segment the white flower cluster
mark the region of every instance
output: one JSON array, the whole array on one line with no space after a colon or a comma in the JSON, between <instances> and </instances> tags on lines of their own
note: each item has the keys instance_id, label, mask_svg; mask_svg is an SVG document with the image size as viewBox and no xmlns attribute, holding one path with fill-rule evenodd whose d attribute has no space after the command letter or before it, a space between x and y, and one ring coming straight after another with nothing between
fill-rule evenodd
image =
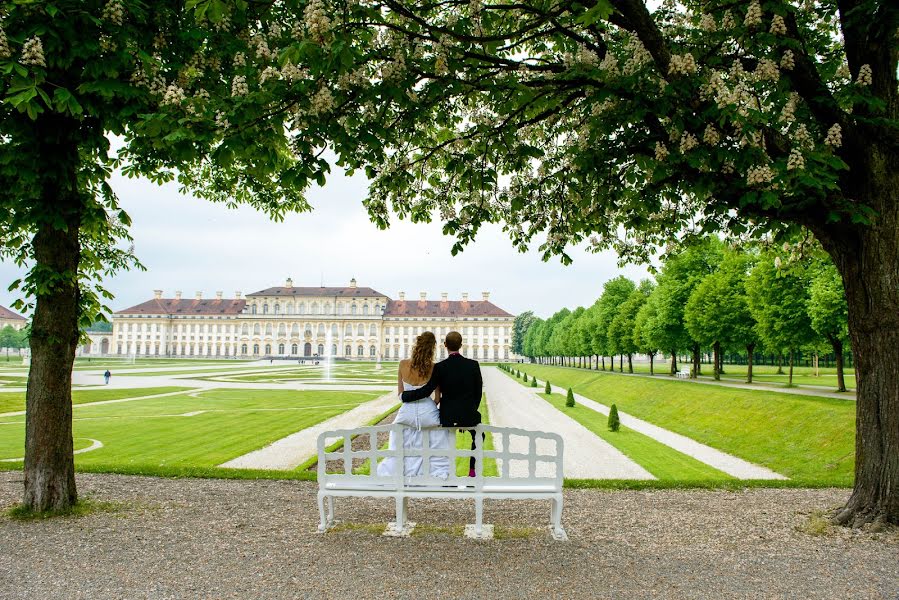
<instances>
[{"instance_id":1,"label":"white flower cluster","mask_svg":"<svg viewBox=\"0 0 899 600\"><path fill-rule=\"evenodd\" d=\"M669 152L665 144L661 142L656 142L654 150L655 159L660 162L664 162L667 158L669 156Z\"/></svg>"},{"instance_id":2,"label":"white flower cluster","mask_svg":"<svg viewBox=\"0 0 899 600\"><path fill-rule=\"evenodd\" d=\"M840 66L835 73L836 77L844 79L848 79L851 77L851 73L849 69L848 64L844 62Z\"/></svg>"},{"instance_id":3,"label":"white flower cluster","mask_svg":"<svg viewBox=\"0 0 899 600\"><path fill-rule=\"evenodd\" d=\"M24 43L23 48L21 62L26 65L42 67L46 67L46 63L43 50L42 42L38 36L33 36Z\"/></svg>"},{"instance_id":4,"label":"white flower cluster","mask_svg":"<svg viewBox=\"0 0 899 600\"><path fill-rule=\"evenodd\" d=\"M635 36L631 36L625 47L625 52L628 56L623 70L626 75L631 75L637 72L644 65L652 62L652 56L639 39Z\"/></svg>"},{"instance_id":5,"label":"white flower cluster","mask_svg":"<svg viewBox=\"0 0 899 600\"><path fill-rule=\"evenodd\" d=\"M780 63L780 67L785 70L791 70L795 68L795 59L793 51L788 49L784 53L781 59Z\"/></svg>"},{"instance_id":6,"label":"white flower cluster","mask_svg":"<svg viewBox=\"0 0 899 600\"><path fill-rule=\"evenodd\" d=\"M814 147L814 142L805 124L800 123L793 134L793 140L800 148L811 149Z\"/></svg>"},{"instance_id":7,"label":"white flower cluster","mask_svg":"<svg viewBox=\"0 0 899 600\"><path fill-rule=\"evenodd\" d=\"M222 14L219 20L212 24L214 30L218 32L224 32L230 29L231 25L231 21L229 15L225 14Z\"/></svg>"},{"instance_id":8,"label":"white flower cluster","mask_svg":"<svg viewBox=\"0 0 899 600\"><path fill-rule=\"evenodd\" d=\"M381 68L381 76L384 81L393 81L402 79L406 71L406 65L405 56L399 48L396 52L392 61L387 61Z\"/></svg>"},{"instance_id":9,"label":"white flower cluster","mask_svg":"<svg viewBox=\"0 0 899 600\"><path fill-rule=\"evenodd\" d=\"M773 61L767 58L763 58L758 61L757 67L754 72L756 79L760 81L768 80L775 81L780 78L780 71L778 65Z\"/></svg>"},{"instance_id":10,"label":"white flower cluster","mask_svg":"<svg viewBox=\"0 0 899 600\"><path fill-rule=\"evenodd\" d=\"M122 0L110 0L104 7L102 15L103 19L117 26L122 26L125 12Z\"/></svg>"},{"instance_id":11,"label":"white flower cluster","mask_svg":"<svg viewBox=\"0 0 899 600\"><path fill-rule=\"evenodd\" d=\"M696 73L697 69L696 61L691 53L687 53L682 55L672 55L670 60L668 73L678 75L676 74L688 75Z\"/></svg>"},{"instance_id":12,"label":"white flower cluster","mask_svg":"<svg viewBox=\"0 0 899 600\"><path fill-rule=\"evenodd\" d=\"M762 165L751 167L747 170L746 185L763 185L771 182L774 176L774 173L768 165Z\"/></svg>"},{"instance_id":13,"label":"white flower cluster","mask_svg":"<svg viewBox=\"0 0 899 600\"><path fill-rule=\"evenodd\" d=\"M792 92L789 97L782 110L779 121L788 124L788 125L794 122L795 118L795 113L799 99L798 93Z\"/></svg>"},{"instance_id":14,"label":"white flower cluster","mask_svg":"<svg viewBox=\"0 0 899 600\"><path fill-rule=\"evenodd\" d=\"M270 60L276 54L270 50L268 43L264 36L260 34L253 35L252 42L256 48L256 57L265 60Z\"/></svg>"},{"instance_id":15,"label":"white flower cluster","mask_svg":"<svg viewBox=\"0 0 899 600\"><path fill-rule=\"evenodd\" d=\"M580 44L574 58L576 63L595 68L600 62L597 54L582 44Z\"/></svg>"},{"instance_id":16,"label":"white flower cluster","mask_svg":"<svg viewBox=\"0 0 899 600\"><path fill-rule=\"evenodd\" d=\"M356 88L361 88L370 83L364 67L359 68L342 74L338 77L337 85L338 89L344 90L348 90Z\"/></svg>"},{"instance_id":17,"label":"white flower cluster","mask_svg":"<svg viewBox=\"0 0 899 600\"><path fill-rule=\"evenodd\" d=\"M106 34L102 34L99 39L99 47L102 52L111 52L115 51L117 47L116 43L110 35Z\"/></svg>"},{"instance_id":18,"label":"white flower cluster","mask_svg":"<svg viewBox=\"0 0 899 600\"><path fill-rule=\"evenodd\" d=\"M704 132L703 137L703 141L707 144L713 146L718 144L720 140L720 135L716 128L712 125L707 125Z\"/></svg>"},{"instance_id":19,"label":"white flower cluster","mask_svg":"<svg viewBox=\"0 0 899 600\"><path fill-rule=\"evenodd\" d=\"M781 15L775 15L772 20L771 26L769 32L776 35L785 35L787 32L785 21Z\"/></svg>"},{"instance_id":20,"label":"white flower cluster","mask_svg":"<svg viewBox=\"0 0 899 600\"><path fill-rule=\"evenodd\" d=\"M166 90L163 98L161 102L162 105L179 106L185 99L185 93L182 88L175 84L170 84Z\"/></svg>"},{"instance_id":21,"label":"white flower cluster","mask_svg":"<svg viewBox=\"0 0 899 600\"><path fill-rule=\"evenodd\" d=\"M841 128L839 124L834 124L828 131L824 143L838 149L842 144L842 139Z\"/></svg>"},{"instance_id":22,"label":"white flower cluster","mask_svg":"<svg viewBox=\"0 0 899 600\"><path fill-rule=\"evenodd\" d=\"M281 69L281 76L287 81L291 83L306 77L306 71L298 67L291 62L287 62Z\"/></svg>"},{"instance_id":23,"label":"white flower cluster","mask_svg":"<svg viewBox=\"0 0 899 600\"><path fill-rule=\"evenodd\" d=\"M0 27L0 58L6 59L11 57L12 54L10 46L9 46L7 37L2 27Z\"/></svg>"},{"instance_id":24,"label":"white flower cluster","mask_svg":"<svg viewBox=\"0 0 899 600\"><path fill-rule=\"evenodd\" d=\"M441 36L438 40L434 47L435 63L435 73L439 75L445 75L448 71L448 47L450 43L450 40L448 36Z\"/></svg>"},{"instance_id":25,"label":"white flower cluster","mask_svg":"<svg viewBox=\"0 0 899 600\"><path fill-rule=\"evenodd\" d=\"M260 84L262 84L271 79L278 80L280 75L279 71L275 68L269 64L260 74L259 80Z\"/></svg>"},{"instance_id":26,"label":"white flower cluster","mask_svg":"<svg viewBox=\"0 0 899 600\"><path fill-rule=\"evenodd\" d=\"M704 13L701 18L699 24L700 29L707 32L715 32L717 25L714 16L708 13Z\"/></svg>"},{"instance_id":27,"label":"white flower cluster","mask_svg":"<svg viewBox=\"0 0 899 600\"><path fill-rule=\"evenodd\" d=\"M326 87L321 87L312 98L310 112L315 115L320 115L331 111L334 107L334 101L330 89Z\"/></svg>"},{"instance_id":28,"label":"white flower cluster","mask_svg":"<svg viewBox=\"0 0 899 600\"><path fill-rule=\"evenodd\" d=\"M860 67L856 83L860 86L870 86L873 81L873 73L870 64L864 64Z\"/></svg>"},{"instance_id":29,"label":"white flower cluster","mask_svg":"<svg viewBox=\"0 0 899 600\"><path fill-rule=\"evenodd\" d=\"M617 57L610 51L608 49L602 61L599 66L600 70L604 71L613 76L619 74L618 62Z\"/></svg>"},{"instance_id":30,"label":"white flower cluster","mask_svg":"<svg viewBox=\"0 0 899 600\"><path fill-rule=\"evenodd\" d=\"M744 27L751 28L761 24L762 20L762 10L758 0L752 0L749 5L744 21Z\"/></svg>"},{"instance_id":31,"label":"white flower cluster","mask_svg":"<svg viewBox=\"0 0 899 600\"><path fill-rule=\"evenodd\" d=\"M735 168L733 161L728 160L723 163L721 170L723 174L734 174Z\"/></svg>"},{"instance_id":32,"label":"white flower cluster","mask_svg":"<svg viewBox=\"0 0 899 600\"><path fill-rule=\"evenodd\" d=\"M684 154L697 146L698 146L698 140L693 134L688 132L684 132L680 140L679 148L681 153Z\"/></svg>"},{"instance_id":33,"label":"white flower cluster","mask_svg":"<svg viewBox=\"0 0 899 600\"><path fill-rule=\"evenodd\" d=\"M454 205L450 202L445 202L440 205L440 210L441 220L446 221L450 221L456 219L456 211Z\"/></svg>"},{"instance_id":34,"label":"white flower cluster","mask_svg":"<svg viewBox=\"0 0 899 600\"><path fill-rule=\"evenodd\" d=\"M592 104L591 109L591 116L596 117L600 116L605 113L615 108L616 104L615 100L611 98L607 98L601 103L596 103Z\"/></svg>"},{"instance_id":35,"label":"white flower cluster","mask_svg":"<svg viewBox=\"0 0 899 600\"><path fill-rule=\"evenodd\" d=\"M246 65L246 58L244 54L240 52L235 54L233 61L233 67L242 67Z\"/></svg>"},{"instance_id":36,"label":"white flower cluster","mask_svg":"<svg viewBox=\"0 0 899 600\"><path fill-rule=\"evenodd\" d=\"M314 39L321 41L325 39L332 26L331 21L327 14L324 0L310 0L304 10L304 16L305 24L307 29Z\"/></svg>"},{"instance_id":37,"label":"white flower cluster","mask_svg":"<svg viewBox=\"0 0 899 600\"><path fill-rule=\"evenodd\" d=\"M232 79L231 93L232 97L246 96L249 92L248 84L244 75L237 75Z\"/></svg>"},{"instance_id":38,"label":"white flower cluster","mask_svg":"<svg viewBox=\"0 0 899 600\"><path fill-rule=\"evenodd\" d=\"M800 170L804 169L805 164L804 157L799 148L793 148L788 156L787 165L787 170Z\"/></svg>"},{"instance_id":39,"label":"white flower cluster","mask_svg":"<svg viewBox=\"0 0 899 600\"><path fill-rule=\"evenodd\" d=\"M779 270L780 269L782 265L782 261L780 257L781 256L776 256L774 260L774 264L775 268Z\"/></svg>"},{"instance_id":40,"label":"white flower cluster","mask_svg":"<svg viewBox=\"0 0 899 600\"><path fill-rule=\"evenodd\" d=\"M215 123L217 127L224 130L230 128L230 123L226 116L222 111L218 111L215 117Z\"/></svg>"},{"instance_id":41,"label":"white flower cluster","mask_svg":"<svg viewBox=\"0 0 899 600\"><path fill-rule=\"evenodd\" d=\"M481 0L470 0L469 5L469 10L472 15L477 15L481 12L483 8L483 4Z\"/></svg>"},{"instance_id":42,"label":"white flower cluster","mask_svg":"<svg viewBox=\"0 0 899 600\"><path fill-rule=\"evenodd\" d=\"M726 10L722 18L722 22L721 26L723 30L729 30L734 28L736 24L733 16L730 10Z\"/></svg>"}]
</instances>

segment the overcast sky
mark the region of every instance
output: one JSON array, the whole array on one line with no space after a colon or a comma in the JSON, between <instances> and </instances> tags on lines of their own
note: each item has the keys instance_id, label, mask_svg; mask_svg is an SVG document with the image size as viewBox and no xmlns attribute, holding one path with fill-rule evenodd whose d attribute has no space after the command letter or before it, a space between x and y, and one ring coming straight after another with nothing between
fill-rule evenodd
<instances>
[{"instance_id":1,"label":"overcast sky","mask_svg":"<svg viewBox=\"0 0 899 600\"><path fill-rule=\"evenodd\" d=\"M343 177L336 168L325 187L311 189L307 197L315 208L314 212L289 216L283 223L273 223L264 215L246 207L234 210L179 194L176 185L158 186L147 181L115 177L112 184L133 221L132 231L137 255L148 270L122 273L106 284L116 297L111 306L116 311L152 298L153 289L162 289L168 298L178 289L191 298L199 290L208 298L220 290L229 298L238 290L245 294L281 284L291 276L295 286L345 286L353 276L360 286L369 286L395 299L401 290L414 299L423 291L436 300L444 290L455 300L465 291L478 300L482 291L490 291L493 303L515 314L531 309L544 318L560 308L591 304L601 291L602 283L622 272L635 280L646 276L645 268L632 266L619 270L615 253L592 254L578 248L571 253L575 263L564 267L556 258L545 264L536 250L523 254L516 252L499 227L483 227L476 242L455 258L450 254L452 240L442 235L440 223L416 224L394 220L389 230L382 231L370 222L361 203L366 191L365 176ZM16 296L5 288L22 273L13 264L0 262L0 303L8 307Z\"/></svg>"}]
</instances>

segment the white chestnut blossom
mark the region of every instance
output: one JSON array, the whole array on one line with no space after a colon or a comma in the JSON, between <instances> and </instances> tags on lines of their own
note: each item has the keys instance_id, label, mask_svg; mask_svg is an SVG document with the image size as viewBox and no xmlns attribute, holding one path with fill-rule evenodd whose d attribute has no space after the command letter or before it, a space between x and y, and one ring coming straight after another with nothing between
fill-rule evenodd
<instances>
[{"instance_id":1,"label":"white chestnut blossom","mask_svg":"<svg viewBox=\"0 0 899 600\"><path fill-rule=\"evenodd\" d=\"M312 98L310 112L315 115L320 115L331 111L334 107L334 101L330 89L326 87L321 87Z\"/></svg>"},{"instance_id":2,"label":"white chestnut blossom","mask_svg":"<svg viewBox=\"0 0 899 600\"><path fill-rule=\"evenodd\" d=\"M669 152L665 144L660 142L656 142L654 151L655 155L655 159L660 162L664 162L669 155Z\"/></svg>"},{"instance_id":3,"label":"white chestnut blossom","mask_svg":"<svg viewBox=\"0 0 899 600\"><path fill-rule=\"evenodd\" d=\"M237 75L232 79L231 94L234 97L246 96L249 92L249 90L246 79L245 75Z\"/></svg>"},{"instance_id":4,"label":"white chestnut blossom","mask_svg":"<svg viewBox=\"0 0 899 600\"><path fill-rule=\"evenodd\" d=\"M824 143L835 148L840 147L842 143L841 128L839 124L834 124L828 131Z\"/></svg>"},{"instance_id":5,"label":"white chestnut blossom","mask_svg":"<svg viewBox=\"0 0 899 600\"><path fill-rule=\"evenodd\" d=\"M712 146L717 145L720 140L720 135L716 128L712 125L707 125L704 132L703 137L703 141L707 144Z\"/></svg>"},{"instance_id":6,"label":"white chestnut blossom","mask_svg":"<svg viewBox=\"0 0 899 600\"><path fill-rule=\"evenodd\" d=\"M763 185L771 182L774 176L774 173L768 165L752 166L747 170L746 185Z\"/></svg>"},{"instance_id":7,"label":"white chestnut blossom","mask_svg":"<svg viewBox=\"0 0 899 600\"><path fill-rule=\"evenodd\" d=\"M785 21L781 15L775 15L772 20L771 26L769 32L776 35L785 35L787 32Z\"/></svg>"},{"instance_id":8,"label":"white chestnut blossom","mask_svg":"<svg viewBox=\"0 0 899 600\"><path fill-rule=\"evenodd\" d=\"M856 83L860 86L870 86L873 81L873 73L870 64L864 64L860 67Z\"/></svg>"},{"instance_id":9,"label":"white chestnut blossom","mask_svg":"<svg viewBox=\"0 0 899 600\"><path fill-rule=\"evenodd\" d=\"M779 270L781 268L782 264L781 258L777 255L774 260L774 264L775 268Z\"/></svg>"},{"instance_id":10,"label":"white chestnut blossom","mask_svg":"<svg viewBox=\"0 0 899 600\"><path fill-rule=\"evenodd\" d=\"M795 60L793 51L788 49L784 53L781 59L780 63L780 67L785 70L791 70L795 68Z\"/></svg>"},{"instance_id":11,"label":"white chestnut blossom","mask_svg":"<svg viewBox=\"0 0 899 600\"><path fill-rule=\"evenodd\" d=\"M623 70L626 75L631 75L637 72L643 66L652 62L652 56L639 39L635 36L631 36L625 48L625 51L629 58L626 62Z\"/></svg>"},{"instance_id":12,"label":"white chestnut blossom","mask_svg":"<svg viewBox=\"0 0 899 600\"><path fill-rule=\"evenodd\" d=\"M780 76L780 70L775 62L766 58L760 59L754 72L756 78L761 81L767 80L776 81Z\"/></svg>"},{"instance_id":13,"label":"white chestnut blossom","mask_svg":"<svg viewBox=\"0 0 899 600\"><path fill-rule=\"evenodd\" d=\"M804 169L805 164L804 157L801 152L798 148L793 148L788 156L787 165L787 170L800 170Z\"/></svg>"},{"instance_id":14,"label":"white chestnut blossom","mask_svg":"<svg viewBox=\"0 0 899 600\"><path fill-rule=\"evenodd\" d=\"M691 133L685 131L681 137L679 148L681 153L683 154L698 146L698 142L696 137Z\"/></svg>"},{"instance_id":15,"label":"white chestnut blossom","mask_svg":"<svg viewBox=\"0 0 899 600\"><path fill-rule=\"evenodd\" d=\"M602 61L599 66L600 70L604 71L611 75L618 75L619 71L617 58L611 51L607 51Z\"/></svg>"},{"instance_id":16,"label":"white chestnut blossom","mask_svg":"<svg viewBox=\"0 0 899 600\"><path fill-rule=\"evenodd\" d=\"M24 43L23 48L21 62L26 65L42 67L46 67L46 63L41 40L38 36L33 36Z\"/></svg>"},{"instance_id":17,"label":"white chestnut blossom","mask_svg":"<svg viewBox=\"0 0 899 600\"><path fill-rule=\"evenodd\" d=\"M697 72L697 65L693 56L690 52L682 55L672 55L670 60L668 72L670 74L678 74L689 75Z\"/></svg>"},{"instance_id":18,"label":"white chestnut blossom","mask_svg":"<svg viewBox=\"0 0 899 600\"><path fill-rule=\"evenodd\" d=\"M304 70L298 67L291 62L287 62L281 69L281 76L287 81L291 83L300 79L305 78L306 74Z\"/></svg>"},{"instance_id":19,"label":"white chestnut blossom","mask_svg":"<svg viewBox=\"0 0 899 600\"><path fill-rule=\"evenodd\" d=\"M278 70L272 66L267 66L261 73L259 79L260 84L263 84L267 81L271 79L278 80L280 74Z\"/></svg>"},{"instance_id":20,"label":"white chestnut blossom","mask_svg":"<svg viewBox=\"0 0 899 600\"><path fill-rule=\"evenodd\" d=\"M793 135L793 139L800 148L812 149L814 145L814 141L805 124L800 123L797 127Z\"/></svg>"},{"instance_id":21,"label":"white chestnut blossom","mask_svg":"<svg viewBox=\"0 0 899 600\"><path fill-rule=\"evenodd\" d=\"M701 18L699 24L700 29L707 32L715 32L717 25L714 16L708 13L704 13Z\"/></svg>"},{"instance_id":22,"label":"white chestnut blossom","mask_svg":"<svg viewBox=\"0 0 899 600\"><path fill-rule=\"evenodd\" d=\"M104 7L102 15L103 19L117 26L121 26L123 24L124 16L124 6L122 0L110 0Z\"/></svg>"},{"instance_id":23,"label":"white chestnut blossom","mask_svg":"<svg viewBox=\"0 0 899 600\"><path fill-rule=\"evenodd\" d=\"M12 54L10 46L9 46L7 37L2 27L0 27L0 58L5 59L10 58Z\"/></svg>"},{"instance_id":24,"label":"white chestnut blossom","mask_svg":"<svg viewBox=\"0 0 899 600\"><path fill-rule=\"evenodd\" d=\"M246 58L244 54L240 52L235 54L233 61L233 67L242 67L246 65Z\"/></svg>"},{"instance_id":25,"label":"white chestnut blossom","mask_svg":"<svg viewBox=\"0 0 899 600\"><path fill-rule=\"evenodd\" d=\"M252 42L256 48L256 57L265 60L270 60L273 56L274 53L269 49L268 43L264 36L258 34L253 37Z\"/></svg>"},{"instance_id":26,"label":"white chestnut blossom","mask_svg":"<svg viewBox=\"0 0 899 600\"><path fill-rule=\"evenodd\" d=\"M111 52L115 51L117 47L116 43L110 35L106 34L102 34L99 39L99 47L102 52Z\"/></svg>"},{"instance_id":27,"label":"white chestnut blossom","mask_svg":"<svg viewBox=\"0 0 899 600\"><path fill-rule=\"evenodd\" d=\"M852 76L847 63L842 63L835 73L836 77L844 79L848 79Z\"/></svg>"},{"instance_id":28,"label":"white chestnut blossom","mask_svg":"<svg viewBox=\"0 0 899 600\"><path fill-rule=\"evenodd\" d=\"M744 21L744 27L751 28L761 24L762 20L762 12L760 4L758 0L752 0L749 5Z\"/></svg>"},{"instance_id":29,"label":"white chestnut blossom","mask_svg":"<svg viewBox=\"0 0 899 600\"><path fill-rule=\"evenodd\" d=\"M310 0L304 10L304 18L306 27L313 38L320 41L325 39L331 28L332 24L331 20L327 15L325 2L322 0Z\"/></svg>"},{"instance_id":30,"label":"white chestnut blossom","mask_svg":"<svg viewBox=\"0 0 899 600\"><path fill-rule=\"evenodd\" d=\"M179 106L185 99L185 93L182 88L175 84L172 84L168 86L161 102L162 105Z\"/></svg>"},{"instance_id":31,"label":"white chestnut blossom","mask_svg":"<svg viewBox=\"0 0 899 600\"><path fill-rule=\"evenodd\" d=\"M730 10L726 10L722 18L722 22L721 27L725 30L729 30L734 28L736 24L733 16Z\"/></svg>"},{"instance_id":32,"label":"white chestnut blossom","mask_svg":"<svg viewBox=\"0 0 899 600\"><path fill-rule=\"evenodd\" d=\"M226 116L223 112L219 111L215 117L215 123L218 128L223 129L229 129L230 125L229 121Z\"/></svg>"}]
</instances>

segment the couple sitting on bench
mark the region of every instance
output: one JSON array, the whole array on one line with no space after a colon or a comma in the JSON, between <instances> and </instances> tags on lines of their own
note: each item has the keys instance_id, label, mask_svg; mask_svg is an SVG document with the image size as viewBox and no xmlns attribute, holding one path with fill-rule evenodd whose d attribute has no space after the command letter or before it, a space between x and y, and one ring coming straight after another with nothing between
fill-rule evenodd
<instances>
[{"instance_id":1,"label":"couple sitting on bench","mask_svg":"<svg viewBox=\"0 0 899 600\"><path fill-rule=\"evenodd\" d=\"M405 425L402 443L404 448L422 449L422 427L472 427L481 423L481 416L478 410L482 395L482 379L479 362L461 356L462 335L454 331L447 334L444 344L449 354L446 359L435 364L436 337L427 330L418 336L410 359L400 360L398 372L398 391L403 403L393 423ZM429 467L429 476L445 479L456 470L447 456L431 456ZM429 445L431 449L450 448L450 444L455 442L447 429L437 429L430 432ZM403 474L406 478L421 476L423 472L423 457L413 456L404 458ZM377 465L377 476L390 476L396 474L397 457L387 457ZM390 433L389 447L392 451L397 448L396 433ZM470 457L469 477L475 477L475 458ZM472 450L476 448L475 430L470 430L472 438Z\"/></svg>"}]
</instances>

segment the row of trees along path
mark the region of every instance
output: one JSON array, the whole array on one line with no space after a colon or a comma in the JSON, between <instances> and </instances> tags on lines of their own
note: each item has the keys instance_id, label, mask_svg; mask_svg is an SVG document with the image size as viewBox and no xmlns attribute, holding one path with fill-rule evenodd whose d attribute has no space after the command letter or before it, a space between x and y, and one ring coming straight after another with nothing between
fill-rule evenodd
<instances>
[{"instance_id":1,"label":"row of trees along path","mask_svg":"<svg viewBox=\"0 0 899 600\"><path fill-rule=\"evenodd\" d=\"M96 281L136 262L128 240L128 221L107 181L114 169L162 182L177 178L185 190L214 201L251 204L279 219L287 212L309 209L301 193L311 181L322 183L329 168L321 150L330 148L342 168L364 170L371 183L364 204L375 223L386 228L391 214L423 222L439 216L459 251L487 222L502 222L513 244L522 249L538 237L545 258L556 255L569 262L566 246L590 238L594 249L615 248L625 260L646 260L654 249L714 230L740 237L783 237L810 230L833 260L845 288L858 380L857 457L854 493L837 517L840 522L899 521L899 255L899 93L897 81L899 7L893 1L707 3L685 0L649 6L640 0L598 0L589 2L455 3L396 0L251 2L226 0L60 0L9 4L0 16L0 71L4 100L0 108L0 237L3 254L30 268L19 287L34 302L26 428L25 505L38 509L66 507L76 500L71 439L71 367L80 330L91 322L108 296ZM122 147L110 153L110 134L118 136Z\"/></svg>"},{"instance_id":2,"label":"row of trees along path","mask_svg":"<svg viewBox=\"0 0 899 600\"><path fill-rule=\"evenodd\" d=\"M747 249L729 248L715 237L708 237L676 254L666 258L656 282L645 280L637 284L623 276L607 281L598 300L589 308L562 309L544 321L527 312L517 316L513 329L513 352L545 362L582 365L605 369L607 356L613 369L617 354L621 370L626 356L629 372L633 372L632 357L636 352L650 356L650 373L654 372L654 356L662 351L670 356L670 374L677 372L677 355L692 353L692 376L700 375L702 350L712 349L713 378L719 380L726 348L747 359L747 381L752 382L753 357L759 352L789 357L789 381L792 385L794 357L801 349L815 355L832 352L836 362L838 391L846 391L843 366L844 344L848 337L847 307L839 276L828 256L809 240L776 248L755 247Z\"/></svg>"}]
</instances>

